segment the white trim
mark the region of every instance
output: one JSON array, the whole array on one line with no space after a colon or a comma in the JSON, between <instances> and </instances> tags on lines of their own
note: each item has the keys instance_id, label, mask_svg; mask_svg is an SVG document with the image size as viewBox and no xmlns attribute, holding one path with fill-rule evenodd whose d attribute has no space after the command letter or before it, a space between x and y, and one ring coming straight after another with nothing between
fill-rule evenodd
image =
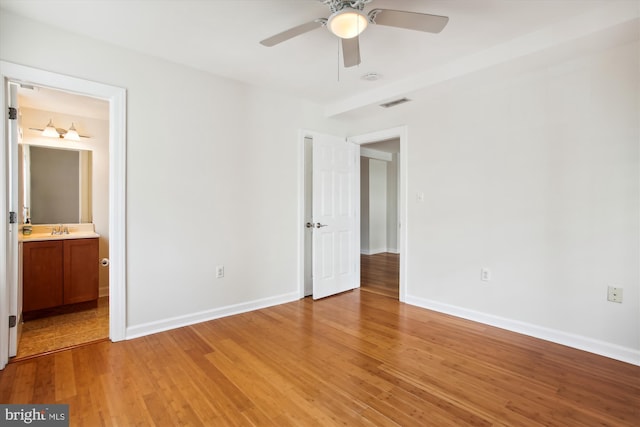
<instances>
[{"instance_id":1,"label":"white trim","mask_svg":"<svg viewBox=\"0 0 640 427\"><path fill-rule=\"evenodd\" d=\"M1 93L4 107L7 105L6 90L6 81L22 82L107 100L110 105L109 134L109 151L110 155L109 174L109 184L110 296L110 340L117 341L124 339L126 324L126 236L125 232L126 176L126 89L63 75L0 60L0 77L2 81ZM6 283L3 279L0 288L0 301L6 302L0 305L0 370L7 362L8 340L5 339L8 312ZM6 139L5 120L0 120L0 132L3 138L3 152L0 159L6 166ZM0 275L6 275L6 249L2 243L0 250ZM6 221L6 200L4 196L0 205L0 221ZM0 242L6 242L7 227L0 227ZM0 187L7 189L6 174L0 176Z\"/></svg>"},{"instance_id":2,"label":"white trim","mask_svg":"<svg viewBox=\"0 0 640 427\"><path fill-rule=\"evenodd\" d=\"M362 147L361 146L360 157L365 157L390 162L394 159L392 153L385 152L368 148Z\"/></svg>"},{"instance_id":3,"label":"white trim","mask_svg":"<svg viewBox=\"0 0 640 427\"><path fill-rule=\"evenodd\" d=\"M425 309L447 314L507 330L529 336L578 349L635 365L640 366L640 351L590 338L511 319L484 313L413 296L407 296L405 302Z\"/></svg>"},{"instance_id":4,"label":"white trim","mask_svg":"<svg viewBox=\"0 0 640 427\"><path fill-rule=\"evenodd\" d=\"M139 325L127 328L126 335L126 339L132 339L169 330L191 325L216 319L229 316L248 312L299 300L298 291L286 294L218 308L199 312L146 323Z\"/></svg>"},{"instance_id":5,"label":"white trim","mask_svg":"<svg viewBox=\"0 0 640 427\"><path fill-rule=\"evenodd\" d=\"M305 172L305 137L307 137L307 132L303 130L299 130L298 135L298 209L297 222L296 227L298 231L298 248L297 253L298 269L297 273L299 286L298 293L299 300L305 297L305 221L305 183L306 179Z\"/></svg>"},{"instance_id":6,"label":"white trim","mask_svg":"<svg viewBox=\"0 0 640 427\"><path fill-rule=\"evenodd\" d=\"M382 253L387 253L398 254L400 253L397 249L393 248L384 248L375 250L367 249L361 249L361 255L372 255Z\"/></svg>"},{"instance_id":7,"label":"white trim","mask_svg":"<svg viewBox=\"0 0 640 427\"><path fill-rule=\"evenodd\" d=\"M109 230L109 331L110 339L115 342L125 339L126 321L126 89L114 88L114 93L110 96L109 147Z\"/></svg>"},{"instance_id":8,"label":"white trim","mask_svg":"<svg viewBox=\"0 0 640 427\"><path fill-rule=\"evenodd\" d=\"M408 169L408 126L399 126L396 127L355 136L349 137L348 141L359 145L396 138L400 138L400 168L399 217L400 228L398 233L400 250L399 283L399 301L405 302L407 291L407 269L408 251L407 253L408 239L407 204L408 200L407 193ZM360 218L358 215L356 229L360 231ZM358 189L360 175L358 173Z\"/></svg>"},{"instance_id":9,"label":"white trim","mask_svg":"<svg viewBox=\"0 0 640 427\"><path fill-rule=\"evenodd\" d=\"M8 286L9 280L7 266L7 248L9 229L6 225L9 223L8 214L9 210L8 195L7 191L9 187L8 170L8 130L6 125L7 121L4 115L0 121L0 132L3 142L0 151L0 163L4 172L0 174L0 189L2 189L3 195L0 199L0 236L0 369L3 369L8 362L9 348L9 335L8 316L10 312L9 296L9 290ZM3 113L6 113L6 108L9 102L7 91L7 81L4 75L4 71L0 71L2 76L0 88L0 94L2 99Z\"/></svg>"}]
</instances>

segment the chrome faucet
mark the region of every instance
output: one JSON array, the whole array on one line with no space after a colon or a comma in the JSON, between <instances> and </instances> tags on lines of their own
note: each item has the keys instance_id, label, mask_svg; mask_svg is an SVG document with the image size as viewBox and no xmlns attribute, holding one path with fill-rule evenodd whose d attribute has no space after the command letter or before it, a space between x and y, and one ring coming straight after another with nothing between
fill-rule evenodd
<instances>
[{"instance_id":1,"label":"chrome faucet","mask_svg":"<svg viewBox=\"0 0 640 427\"><path fill-rule=\"evenodd\" d=\"M60 224L56 226L53 226L51 231L51 235L56 235L69 234L68 227L64 226L61 224Z\"/></svg>"}]
</instances>

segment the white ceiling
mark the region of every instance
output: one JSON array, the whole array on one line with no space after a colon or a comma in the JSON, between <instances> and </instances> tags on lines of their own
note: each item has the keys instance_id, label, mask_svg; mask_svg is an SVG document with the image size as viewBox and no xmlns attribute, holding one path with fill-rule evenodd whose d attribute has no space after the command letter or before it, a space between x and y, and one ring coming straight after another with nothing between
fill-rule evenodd
<instances>
[{"instance_id":1,"label":"white ceiling","mask_svg":"<svg viewBox=\"0 0 640 427\"><path fill-rule=\"evenodd\" d=\"M328 7L317 0L132 0L124 1L102 0L0 0L0 8L74 32L215 74L308 99L325 107L328 115L339 114L412 92L443 80L442 73L459 73L458 68L496 65L515 56L511 49L521 47L524 41L533 54L601 31L625 21L618 16L631 10L631 29L612 42L637 37L639 0L375 0L365 7L365 12L373 8L386 8L444 15L451 19L440 35L380 26L370 26L361 36L362 65L347 69L339 65L339 41L323 27L270 48L259 45L260 40L296 25L329 15ZM369 72L378 72L383 78L373 83L359 78ZM603 12L603 8L617 10L617 14Z\"/></svg>"}]
</instances>

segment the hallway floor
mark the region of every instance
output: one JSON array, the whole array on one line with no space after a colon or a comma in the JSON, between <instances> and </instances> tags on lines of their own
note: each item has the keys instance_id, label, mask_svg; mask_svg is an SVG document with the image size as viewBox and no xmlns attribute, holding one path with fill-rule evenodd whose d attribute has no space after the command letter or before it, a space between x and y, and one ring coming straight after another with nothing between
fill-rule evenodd
<instances>
[{"instance_id":1,"label":"hallway floor","mask_svg":"<svg viewBox=\"0 0 640 427\"><path fill-rule=\"evenodd\" d=\"M361 290L371 292L399 300L399 263L400 255L391 253L380 253L372 255L361 255Z\"/></svg>"},{"instance_id":2,"label":"hallway floor","mask_svg":"<svg viewBox=\"0 0 640 427\"><path fill-rule=\"evenodd\" d=\"M98 299L97 307L91 309L25 321L22 327L22 333L18 347L18 354L12 361L75 346L108 338L109 334L109 300L107 296Z\"/></svg>"}]
</instances>

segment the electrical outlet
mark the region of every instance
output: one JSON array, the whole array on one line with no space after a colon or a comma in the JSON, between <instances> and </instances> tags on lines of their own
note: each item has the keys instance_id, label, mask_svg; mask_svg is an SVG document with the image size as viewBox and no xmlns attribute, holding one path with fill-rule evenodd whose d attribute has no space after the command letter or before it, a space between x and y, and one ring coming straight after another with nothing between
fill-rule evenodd
<instances>
[{"instance_id":1,"label":"electrical outlet","mask_svg":"<svg viewBox=\"0 0 640 427\"><path fill-rule=\"evenodd\" d=\"M622 303L623 297L623 289L618 287L610 286L608 286L608 293L607 300L611 302Z\"/></svg>"},{"instance_id":2,"label":"electrical outlet","mask_svg":"<svg viewBox=\"0 0 640 427\"><path fill-rule=\"evenodd\" d=\"M224 266L222 265L218 265L220 266L216 266L216 278L223 278L224 276Z\"/></svg>"},{"instance_id":3,"label":"electrical outlet","mask_svg":"<svg viewBox=\"0 0 640 427\"><path fill-rule=\"evenodd\" d=\"M491 279L491 271L490 269L485 267L481 269L481 280L484 281L490 281Z\"/></svg>"}]
</instances>

